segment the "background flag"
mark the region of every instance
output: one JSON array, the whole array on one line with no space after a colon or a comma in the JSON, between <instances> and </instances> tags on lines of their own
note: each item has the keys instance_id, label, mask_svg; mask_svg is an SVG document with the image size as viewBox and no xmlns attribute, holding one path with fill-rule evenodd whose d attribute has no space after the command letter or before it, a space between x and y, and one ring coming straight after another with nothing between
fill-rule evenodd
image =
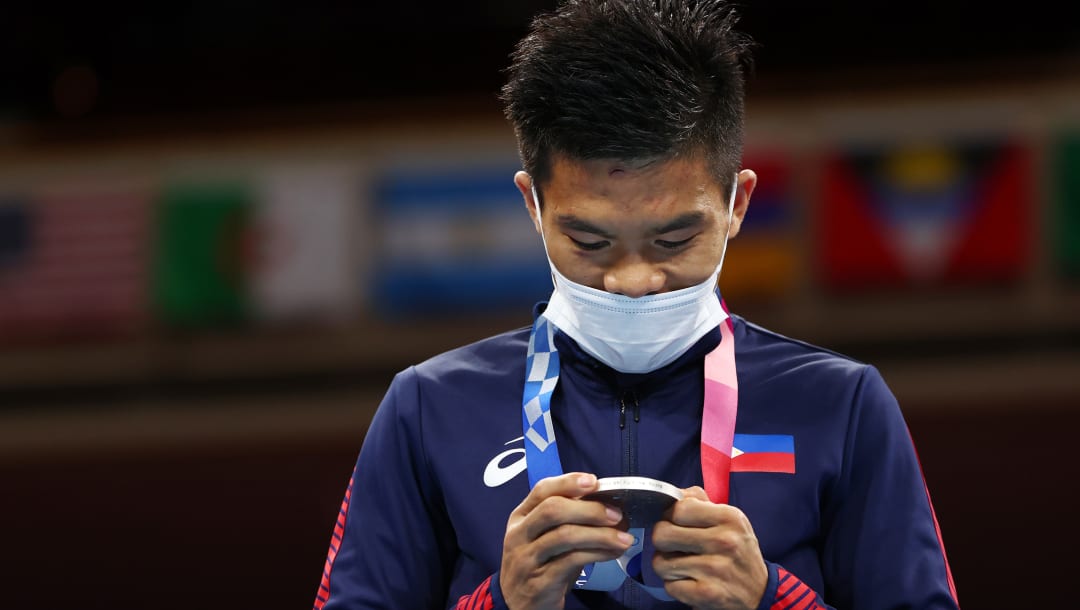
<instances>
[{"instance_id":1,"label":"background flag","mask_svg":"<svg viewBox=\"0 0 1080 610\"><path fill-rule=\"evenodd\" d=\"M1056 167L1057 193L1055 209L1051 212L1052 224L1050 231L1054 236L1056 255L1058 266L1065 275L1074 279L1080 279L1080 129L1059 136L1056 157Z\"/></svg>"},{"instance_id":2,"label":"background flag","mask_svg":"<svg viewBox=\"0 0 1080 610\"><path fill-rule=\"evenodd\" d=\"M183 326L236 323L247 318L249 309L249 281L252 237L252 191L246 183L186 183L173 185L165 190L160 201L157 220L157 245L153 291L158 317L166 323Z\"/></svg>"},{"instance_id":3,"label":"background flag","mask_svg":"<svg viewBox=\"0 0 1080 610\"><path fill-rule=\"evenodd\" d=\"M107 185L69 184L26 196L0 197L0 339L98 337L129 333L142 326L147 318L147 228L150 199L142 189Z\"/></svg>"},{"instance_id":4,"label":"background flag","mask_svg":"<svg viewBox=\"0 0 1080 610\"><path fill-rule=\"evenodd\" d=\"M354 276L357 266L354 237L357 230L358 190L354 174L329 168L299 167L278 168L261 180L255 218L256 249L253 293L255 310L259 317L272 321L303 319L345 319L354 312L358 285Z\"/></svg>"},{"instance_id":5,"label":"background flag","mask_svg":"<svg viewBox=\"0 0 1080 610\"><path fill-rule=\"evenodd\" d=\"M789 295L794 288L799 256L792 181L792 168L787 154L780 150L758 150L745 154L743 166L757 172L758 180L748 212L741 226L739 235L729 242L720 284L725 299L743 300L750 298L779 300Z\"/></svg>"},{"instance_id":6,"label":"background flag","mask_svg":"<svg viewBox=\"0 0 1080 610\"><path fill-rule=\"evenodd\" d=\"M947 285L1014 281L1023 276L1031 254L1030 232L1032 211L1031 163L1029 149L1013 142L983 141L843 151L829 157L824 171L818 252L819 264L825 284L836 289L874 286Z\"/></svg>"},{"instance_id":7,"label":"background flag","mask_svg":"<svg viewBox=\"0 0 1080 610\"><path fill-rule=\"evenodd\" d=\"M524 208L523 199L512 181L514 166L476 166L437 170L401 170L388 173L376 181L374 192L374 221L380 240L380 256L374 271L372 295L376 309L389 317L436 313L445 314L508 311L518 312L549 296L553 287L542 244Z\"/></svg>"}]
</instances>

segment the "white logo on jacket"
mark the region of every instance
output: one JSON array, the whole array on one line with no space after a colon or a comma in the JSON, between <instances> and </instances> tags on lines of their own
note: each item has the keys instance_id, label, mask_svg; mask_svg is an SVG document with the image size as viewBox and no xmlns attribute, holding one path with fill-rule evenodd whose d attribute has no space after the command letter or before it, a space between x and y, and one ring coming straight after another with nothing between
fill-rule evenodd
<instances>
[{"instance_id":1,"label":"white logo on jacket","mask_svg":"<svg viewBox=\"0 0 1080 610\"><path fill-rule=\"evenodd\" d=\"M483 477L484 484L491 488L503 485L527 469L525 449L521 447L506 450L495 456L486 466ZM504 446L524 440L523 435L504 443ZM504 461L516 454L520 454L519 459L504 465Z\"/></svg>"}]
</instances>

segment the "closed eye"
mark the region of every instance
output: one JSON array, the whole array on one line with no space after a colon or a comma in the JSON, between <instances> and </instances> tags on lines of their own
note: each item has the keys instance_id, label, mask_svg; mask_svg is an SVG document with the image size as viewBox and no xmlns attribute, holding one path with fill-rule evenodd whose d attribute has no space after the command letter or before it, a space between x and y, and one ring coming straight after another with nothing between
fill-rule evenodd
<instances>
[{"instance_id":1,"label":"closed eye","mask_svg":"<svg viewBox=\"0 0 1080 610\"><path fill-rule=\"evenodd\" d=\"M576 239L568 235L567 237L580 249L588 251L594 251L599 250L609 245L611 243L606 240L595 242L584 242Z\"/></svg>"},{"instance_id":2,"label":"closed eye","mask_svg":"<svg viewBox=\"0 0 1080 610\"><path fill-rule=\"evenodd\" d=\"M662 240L656 240L656 244L661 247L667 249L678 249L690 243L696 236L696 235L683 240L676 241Z\"/></svg>"}]
</instances>

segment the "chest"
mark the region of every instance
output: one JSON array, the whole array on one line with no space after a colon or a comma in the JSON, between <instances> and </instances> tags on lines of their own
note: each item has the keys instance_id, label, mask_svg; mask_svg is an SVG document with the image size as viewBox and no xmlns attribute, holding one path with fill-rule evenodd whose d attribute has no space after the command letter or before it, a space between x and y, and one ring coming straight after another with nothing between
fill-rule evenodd
<instances>
[{"instance_id":1,"label":"chest","mask_svg":"<svg viewBox=\"0 0 1080 610\"><path fill-rule=\"evenodd\" d=\"M617 391L601 392L564 377L551 405L559 455L564 471L585 471L601 477L632 474L656 478L684 487L702 484L700 445L702 388L691 383L654 392ZM431 418L430 428L449 432L428 438L428 455L446 457L431 461L462 553L491 572L500 564L502 542L509 514L529 494L519 391L509 388L498 393L500 401L468 400ZM777 468L777 456L754 457L752 450L744 468L730 474L731 503L747 513L766 556L775 560L810 549L819 535L822 495L836 467L833 460L814 451L813 427L802 422L794 399L785 403L772 393L743 390L740 395L740 408L735 433L746 438L776 437L789 440L790 453Z\"/></svg>"}]
</instances>

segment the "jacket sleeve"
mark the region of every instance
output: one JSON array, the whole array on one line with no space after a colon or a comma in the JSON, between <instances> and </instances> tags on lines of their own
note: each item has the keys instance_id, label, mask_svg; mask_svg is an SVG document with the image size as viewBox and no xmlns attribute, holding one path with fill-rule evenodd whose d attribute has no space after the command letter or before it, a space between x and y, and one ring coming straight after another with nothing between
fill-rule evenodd
<instances>
[{"instance_id":1,"label":"jacket sleeve","mask_svg":"<svg viewBox=\"0 0 1080 610\"><path fill-rule=\"evenodd\" d=\"M827 590L820 593L829 604L838 608L865 610L892 608L957 608L956 594L931 502L907 427L895 399L876 369L867 365L863 370L855 393L844 446L842 471L823 501L822 524L824 537L822 567Z\"/></svg>"},{"instance_id":2,"label":"jacket sleeve","mask_svg":"<svg viewBox=\"0 0 1080 610\"><path fill-rule=\"evenodd\" d=\"M830 606L826 605L819 593L812 590L809 586L777 564L766 561L769 572L769 577L766 589L757 610L835 610Z\"/></svg>"},{"instance_id":3,"label":"jacket sleeve","mask_svg":"<svg viewBox=\"0 0 1080 610\"><path fill-rule=\"evenodd\" d=\"M454 610L508 610L499 585L499 572L496 572L483 581L470 595L461 596L454 607Z\"/></svg>"},{"instance_id":4,"label":"jacket sleeve","mask_svg":"<svg viewBox=\"0 0 1080 610\"><path fill-rule=\"evenodd\" d=\"M411 367L396 376L377 411L362 446L333 534L321 584L314 603L315 610L402 609L439 609L447 607L447 589L457 550L451 525L445 511L423 444L423 419L416 373Z\"/></svg>"}]
</instances>

